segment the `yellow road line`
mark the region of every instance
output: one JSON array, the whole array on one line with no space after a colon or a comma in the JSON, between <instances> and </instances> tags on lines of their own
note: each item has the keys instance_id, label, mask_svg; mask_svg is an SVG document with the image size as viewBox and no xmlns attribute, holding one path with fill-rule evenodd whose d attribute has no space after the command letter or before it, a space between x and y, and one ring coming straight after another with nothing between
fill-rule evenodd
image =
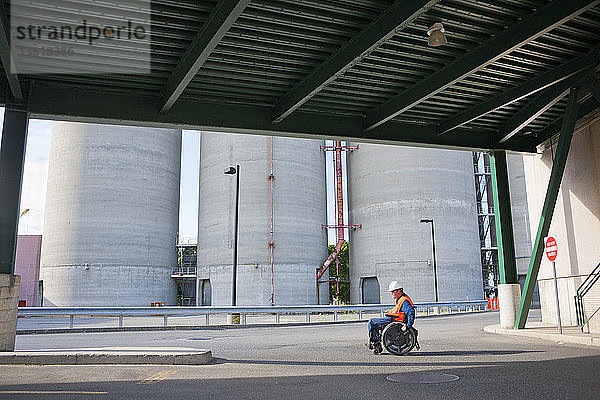
<instances>
[{"instance_id":1,"label":"yellow road line","mask_svg":"<svg viewBox=\"0 0 600 400\"><path fill-rule=\"evenodd\" d=\"M169 371L165 370L158 372L158 373L143 380L138 382L138 384L153 384L162 381L175 374L176 374L176 371Z\"/></svg>"},{"instance_id":2,"label":"yellow road line","mask_svg":"<svg viewBox=\"0 0 600 400\"><path fill-rule=\"evenodd\" d=\"M22 390L8 390L6 391L0 391L0 394L86 394L97 395L108 394L108 392L104 392L82 391L44 391Z\"/></svg>"}]
</instances>

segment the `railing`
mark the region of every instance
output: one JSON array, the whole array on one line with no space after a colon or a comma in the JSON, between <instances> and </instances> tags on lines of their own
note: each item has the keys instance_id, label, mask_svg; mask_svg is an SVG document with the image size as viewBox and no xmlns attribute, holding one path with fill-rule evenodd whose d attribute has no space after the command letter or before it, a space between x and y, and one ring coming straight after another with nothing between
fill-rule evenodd
<instances>
[{"instance_id":1,"label":"railing","mask_svg":"<svg viewBox=\"0 0 600 400\"><path fill-rule=\"evenodd\" d=\"M477 211L479 215L494 215L494 209L493 204L487 203L478 203L477 206Z\"/></svg>"},{"instance_id":2,"label":"railing","mask_svg":"<svg viewBox=\"0 0 600 400\"><path fill-rule=\"evenodd\" d=\"M359 304L361 305L285 306L190 307L68 307L64 308L44 307L26 307L17 309L19 318L38 317L69 317L69 328L73 329L75 316L96 317L118 317L118 326L123 327L123 317L158 316L163 316L163 326L168 327L168 316L205 316L205 325L210 325L210 316L220 314L240 314L240 324L246 325L246 316L261 314L275 316L275 323L280 323L280 315L297 314L304 314L306 323L311 323L311 314L332 314L334 321L338 321L338 314L351 312L358 313L358 319L363 321L363 312L378 312L382 316L395 305L392 304ZM486 311L487 307L487 300L479 300L475 301L437 302L415 304L415 308L426 313L442 314L442 313Z\"/></svg>"},{"instance_id":3,"label":"railing","mask_svg":"<svg viewBox=\"0 0 600 400\"><path fill-rule=\"evenodd\" d=\"M584 327L589 321L600 309L598 309L592 313L589 318L586 318L583 300L583 298L591 289L594 285L600 278L600 263L599 263L578 288L576 292L575 299L575 307L577 319L577 323L583 332Z\"/></svg>"},{"instance_id":4,"label":"railing","mask_svg":"<svg viewBox=\"0 0 600 400\"><path fill-rule=\"evenodd\" d=\"M474 163L474 169L476 174L487 174L487 175L491 174L491 167L489 166L485 166L482 168L476 163Z\"/></svg>"},{"instance_id":5,"label":"railing","mask_svg":"<svg viewBox=\"0 0 600 400\"><path fill-rule=\"evenodd\" d=\"M196 266L184 266L177 268L173 269L171 275L174 276L195 276L196 274Z\"/></svg>"}]
</instances>

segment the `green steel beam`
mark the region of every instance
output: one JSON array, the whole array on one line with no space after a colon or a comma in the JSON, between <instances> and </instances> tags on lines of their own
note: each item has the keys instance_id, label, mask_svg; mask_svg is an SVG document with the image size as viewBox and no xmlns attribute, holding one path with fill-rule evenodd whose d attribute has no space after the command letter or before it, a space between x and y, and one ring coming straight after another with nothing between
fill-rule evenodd
<instances>
[{"instance_id":1,"label":"green steel beam","mask_svg":"<svg viewBox=\"0 0 600 400\"><path fill-rule=\"evenodd\" d=\"M584 71L561 81L547 88L539 93L514 115L499 128L498 136L500 143L504 143L519 132L519 131L565 96L569 91L571 86L584 77L587 72Z\"/></svg>"},{"instance_id":2,"label":"green steel beam","mask_svg":"<svg viewBox=\"0 0 600 400\"><path fill-rule=\"evenodd\" d=\"M506 154L504 150L490 152L490 162L494 205L494 209L499 265L500 283L507 284L518 283L513 229L511 205L509 187L509 181Z\"/></svg>"},{"instance_id":3,"label":"green steel beam","mask_svg":"<svg viewBox=\"0 0 600 400\"><path fill-rule=\"evenodd\" d=\"M544 249L544 245L543 240L548 234L556 202L567 160L577 116L579 105L577 102L577 88L572 88L569 94L568 103L561 130L547 190L535 241L534 242L527 275L524 287L524 295L522 295L520 304L515 323L515 329L521 329L525 327L533 293L535 286L542 257Z\"/></svg>"},{"instance_id":4,"label":"green steel beam","mask_svg":"<svg viewBox=\"0 0 600 400\"><path fill-rule=\"evenodd\" d=\"M20 204L21 187L26 143L28 119L26 111L17 110L7 107L5 111L0 151L0 274L14 274L14 269L18 222L18 216Z\"/></svg>"},{"instance_id":5,"label":"green steel beam","mask_svg":"<svg viewBox=\"0 0 600 400\"><path fill-rule=\"evenodd\" d=\"M533 135L518 135L506 142L502 143L495 142L494 148L500 150L516 151L518 152L517 148L528 149L536 149L541 142ZM533 153L537 153L537 150L534 150Z\"/></svg>"},{"instance_id":6,"label":"green steel beam","mask_svg":"<svg viewBox=\"0 0 600 400\"><path fill-rule=\"evenodd\" d=\"M551 70L537 76L522 84L468 109L440 123L438 127L439 134L443 134L448 132L455 128L460 126L499 108L530 95L571 76L598 63L598 55L596 54L599 47L597 45L593 52L578 57Z\"/></svg>"},{"instance_id":7,"label":"green steel beam","mask_svg":"<svg viewBox=\"0 0 600 400\"><path fill-rule=\"evenodd\" d=\"M555 120L538 132L537 133L537 145L541 144L560 132L565 117L560 117ZM594 98L591 98L581 104L578 111L577 116L577 121L596 111L600 106L600 102ZM506 143L510 144L514 142L516 138L512 138L514 139Z\"/></svg>"},{"instance_id":8,"label":"green steel beam","mask_svg":"<svg viewBox=\"0 0 600 400\"><path fill-rule=\"evenodd\" d=\"M272 107L257 105L228 104L182 98L169 113L163 114L156 112L161 99L157 96L128 92L109 92L77 86L56 85L36 80L29 95L28 108L31 118L35 118L143 126L201 130L320 139L328 137L365 142L409 145L470 150L491 150L496 149L492 131L459 129L455 135L438 136L432 125L396 122L384 125L370 132L364 132L362 115L339 115L299 110L278 124L272 123ZM526 143L510 149L525 152L535 152L535 147ZM2 94L0 89L0 104Z\"/></svg>"},{"instance_id":9,"label":"green steel beam","mask_svg":"<svg viewBox=\"0 0 600 400\"><path fill-rule=\"evenodd\" d=\"M504 149L513 150L516 148L535 148L546 142L552 137L560 132L564 118L563 117L559 117L540 130L528 135L519 135L515 136L503 143L497 143L494 147ZM584 99L580 103L579 110L577 114L577 120L584 118L597 111L600 107L600 102L590 96L590 98Z\"/></svg>"},{"instance_id":10,"label":"green steel beam","mask_svg":"<svg viewBox=\"0 0 600 400\"><path fill-rule=\"evenodd\" d=\"M188 49L169 78L162 92L164 99L164 103L161 108L162 113L168 112L194 77L220 41L244 10L251 0L221 0L217 5Z\"/></svg>"},{"instance_id":11,"label":"green steel beam","mask_svg":"<svg viewBox=\"0 0 600 400\"><path fill-rule=\"evenodd\" d=\"M16 69L12 59L9 38L10 27L9 23L3 2L0 2L0 57L9 85L14 100L19 101L23 100L23 94L19 83L18 76L14 72Z\"/></svg>"},{"instance_id":12,"label":"green steel beam","mask_svg":"<svg viewBox=\"0 0 600 400\"><path fill-rule=\"evenodd\" d=\"M365 119L365 129L370 130L386 122L414 106L445 89L449 86L516 49L542 35L572 18L600 4L600 0L555 0L515 25L501 32L485 43L429 77L395 96L381 105L367 112Z\"/></svg>"},{"instance_id":13,"label":"green steel beam","mask_svg":"<svg viewBox=\"0 0 600 400\"><path fill-rule=\"evenodd\" d=\"M379 17L372 22L357 35L343 46L288 92L278 100L274 108L274 122L278 123L285 118L313 96L379 46L413 21L425 13L441 0L398 0Z\"/></svg>"}]
</instances>

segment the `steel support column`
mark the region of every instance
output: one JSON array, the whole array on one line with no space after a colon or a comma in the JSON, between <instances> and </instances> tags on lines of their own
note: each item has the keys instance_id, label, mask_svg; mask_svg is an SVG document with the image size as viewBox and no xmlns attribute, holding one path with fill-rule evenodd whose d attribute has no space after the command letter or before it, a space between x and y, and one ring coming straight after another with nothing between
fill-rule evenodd
<instances>
[{"instance_id":1,"label":"steel support column","mask_svg":"<svg viewBox=\"0 0 600 400\"><path fill-rule=\"evenodd\" d=\"M509 184L507 163L505 150L490 152L490 158L491 174L493 190L494 210L496 230L499 265L500 283L505 284L513 284L518 282L516 267L516 261L511 206L509 188Z\"/></svg>"},{"instance_id":2,"label":"steel support column","mask_svg":"<svg viewBox=\"0 0 600 400\"><path fill-rule=\"evenodd\" d=\"M10 24L3 2L0 6L0 58L9 87L14 100L19 101L23 100L23 93L16 72L16 67L11 54L10 37Z\"/></svg>"},{"instance_id":3,"label":"steel support column","mask_svg":"<svg viewBox=\"0 0 600 400\"><path fill-rule=\"evenodd\" d=\"M521 329L525 327L533 293L537 278L544 248L543 240L548 234L551 222L568 155L572 137L577 117L579 106L577 102L578 93L576 88L571 88L569 95L568 103L561 130L544 203L542 210L535 241L533 245L532 255L530 259L529 267L517 316L515 324L515 329Z\"/></svg>"},{"instance_id":4,"label":"steel support column","mask_svg":"<svg viewBox=\"0 0 600 400\"><path fill-rule=\"evenodd\" d=\"M0 152L0 274L13 274L14 270L19 209L26 142L28 121L27 112L7 107L5 111Z\"/></svg>"}]
</instances>

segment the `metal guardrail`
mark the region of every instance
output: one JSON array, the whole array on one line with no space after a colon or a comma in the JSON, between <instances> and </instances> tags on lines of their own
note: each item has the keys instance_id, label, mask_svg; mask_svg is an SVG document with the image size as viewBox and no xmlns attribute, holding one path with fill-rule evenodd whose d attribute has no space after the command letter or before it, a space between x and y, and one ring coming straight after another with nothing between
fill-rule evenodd
<instances>
[{"instance_id":1,"label":"metal guardrail","mask_svg":"<svg viewBox=\"0 0 600 400\"><path fill-rule=\"evenodd\" d=\"M311 314L333 314L333 321L338 321L338 313L357 312L359 320L363 320L363 311L379 311L382 317L387 310L393 308L394 304L361 304L357 305L327 305L319 306L315 305L299 306L259 306L195 307L69 307L62 308L46 307L23 307L18 309L19 318L38 317L69 317L69 327L73 328L75 316L96 317L119 317L119 327L123 327L123 317L160 316L164 318L163 326L168 326L168 316L192 316L205 315L205 325L210 325L210 316L218 314L240 314L240 324L245 325L247 315L265 314L269 315L274 314L276 323L280 323L280 315L304 314L309 323ZM470 301L415 303L416 310L425 310L428 315L431 311L435 313L451 312L485 311L488 304L487 300Z\"/></svg>"}]
</instances>

